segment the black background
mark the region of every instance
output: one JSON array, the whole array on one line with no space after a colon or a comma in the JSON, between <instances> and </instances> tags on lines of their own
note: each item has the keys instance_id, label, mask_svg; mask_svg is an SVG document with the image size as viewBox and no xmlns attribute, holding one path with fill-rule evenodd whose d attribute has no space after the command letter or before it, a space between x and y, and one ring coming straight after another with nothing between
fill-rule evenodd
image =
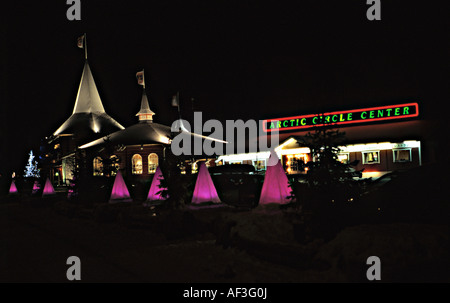
<instances>
[{"instance_id":1,"label":"black background","mask_svg":"<svg viewBox=\"0 0 450 303\"><path fill-rule=\"evenodd\" d=\"M367 5L365 0L351 1L161 1L105 1L99 0L81 1L81 21L67 21L67 1L26 1L2 3L1 15L1 106L0 110L1 152L0 173L22 172L30 149L38 150L40 138L51 135L72 113L84 61L84 52L76 47L77 37L86 32L89 62L106 112L126 127L136 122L135 114L139 109L141 89L136 82L135 73L145 67L147 88L151 109L156 112L155 121L169 125L176 117L176 110L169 105L172 95L180 91L182 110L188 115L193 109L203 111L203 119L261 119L408 102L419 102L421 118L440 120L438 127L447 127L446 114L442 107L448 99L449 35L448 11L437 2L419 1L381 1L381 21L368 21L366 17Z\"/></svg>"}]
</instances>

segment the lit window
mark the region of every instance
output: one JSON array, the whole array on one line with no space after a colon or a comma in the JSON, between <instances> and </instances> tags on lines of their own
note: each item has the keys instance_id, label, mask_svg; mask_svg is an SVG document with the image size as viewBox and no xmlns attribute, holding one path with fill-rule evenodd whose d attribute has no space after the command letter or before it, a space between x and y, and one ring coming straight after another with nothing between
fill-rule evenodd
<instances>
[{"instance_id":1,"label":"lit window","mask_svg":"<svg viewBox=\"0 0 450 303\"><path fill-rule=\"evenodd\" d=\"M394 163L395 162L411 162L411 149L396 149L398 150L393 150Z\"/></svg>"},{"instance_id":2,"label":"lit window","mask_svg":"<svg viewBox=\"0 0 450 303\"><path fill-rule=\"evenodd\" d=\"M195 163L192 163L191 168L191 173L194 174L198 172L198 166L197 162L193 162Z\"/></svg>"},{"instance_id":3,"label":"lit window","mask_svg":"<svg viewBox=\"0 0 450 303\"><path fill-rule=\"evenodd\" d=\"M118 173L117 172L119 169L120 168L119 161L118 157L116 155L112 155L110 158L111 162L111 175L114 176Z\"/></svg>"},{"instance_id":4,"label":"lit window","mask_svg":"<svg viewBox=\"0 0 450 303\"><path fill-rule=\"evenodd\" d=\"M103 174L103 162L101 157L95 157L93 161L93 175L96 176L102 176Z\"/></svg>"},{"instance_id":5,"label":"lit window","mask_svg":"<svg viewBox=\"0 0 450 303\"><path fill-rule=\"evenodd\" d=\"M156 171L158 164L158 156L156 153L152 153L148 155L148 173L150 174L154 174Z\"/></svg>"},{"instance_id":6,"label":"lit window","mask_svg":"<svg viewBox=\"0 0 450 303\"><path fill-rule=\"evenodd\" d=\"M255 168L257 171L264 170L265 168L265 160L255 160L257 161L253 161L253 164Z\"/></svg>"},{"instance_id":7,"label":"lit window","mask_svg":"<svg viewBox=\"0 0 450 303\"><path fill-rule=\"evenodd\" d=\"M143 173L142 158L139 154L134 154L132 158L132 174L141 174Z\"/></svg>"},{"instance_id":8,"label":"lit window","mask_svg":"<svg viewBox=\"0 0 450 303\"><path fill-rule=\"evenodd\" d=\"M243 164L253 165L252 164L252 160L243 160Z\"/></svg>"},{"instance_id":9,"label":"lit window","mask_svg":"<svg viewBox=\"0 0 450 303\"><path fill-rule=\"evenodd\" d=\"M349 161L349 154L347 153L345 154L338 154L338 161L344 164L347 164Z\"/></svg>"},{"instance_id":10,"label":"lit window","mask_svg":"<svg viewBox=\"0 0 450 303\"><path fill-rule=\"evenodd\" d=\"M294 174L304 172L305 168L305 163L309 162L308 161L308 157L307 154L296 154L294 155L287 155L286 168L287 172L290 173Z\"/></svg>"},{"instance_id":11,"label":"lit window","mask_svg":"<svg viewBox=\"0 0 450 303\"><path fill-rule=\"evenodd\" d=\"M363 158L363 164L373 164L380 163L379 151L371 151L369 152L362 152Z\"/></svg>"}]
</instances>

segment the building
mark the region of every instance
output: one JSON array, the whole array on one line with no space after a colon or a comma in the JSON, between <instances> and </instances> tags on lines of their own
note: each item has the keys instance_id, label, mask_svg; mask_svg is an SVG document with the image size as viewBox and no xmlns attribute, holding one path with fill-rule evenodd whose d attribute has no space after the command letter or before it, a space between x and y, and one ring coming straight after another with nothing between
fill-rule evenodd
<instances>
[{"instance_id":1,"label":"building","mask_svg":"<svg viewBox=\"0 0 450 303\"><path fill-rule=\"evenodd\" d=\"M86 58L72 114L52 135L46 138L41 146L41 160L44 164L41 170L47 173L50 179L54 184L61 185L68 185L73 176L73 172L75 160L75 154L78 146L118 130L125 128L105 112L102 101L99 94L87 59Z\"/></svg>"},{"instance_id":2,"label":"building","mask_svg":"<svg viewBox=\"0 0 450 303\"><path fill-rule=\"evenodd\" d=\"M85 62L72 114L51 136L45 138L41 145L41 170L55 185L66 186L73 180L75 171L82 167L83 173L89 176L114 176L119 168L124 176L140 180L148 180L148 176L153 176L158 166L170 150L171 139L177 134L172 133L170 127L153 121L154 112L150 108L145 88L144 75L143 71L137 73L138 83L143 86L142 96L139 111L136 115L139 122L126 128L106 113L99 94L85 53ZM197 156L186 160L184 164L180 166L182 173L189 173L194 170L196 161L205 157ZM189 136L195 135L188 131Z\"/></svg>"},{"instance_id":3,"label":"building","mask_svg":"<svg viewBox=\"0 0 450 303\"><path fill-rule=\"evenodd\" d=\"M105 157L116 158L118 161L111 161L109 165L114 165L117 169L121 169L124 176L131 176L145 178L155 173L160 161L164 159L172 138L171 127L153 122L153 117L155 114L150 108L144 87L143 90L140 109L136 116L138 116L138 123L109 134L91 142L81 145L79 149L88 151L95 154L92 160L92 172L94 176L100 176L105 174Z\"/></svg>"},{"instance_id":4,"label":"building","mask_svg":"<svg viewBox=\"0 0 450 303\"><path fill-rule=\"evenodd\" d=\"M339 160L345 163L357 162L355 170L363 170L362 177L379 177L389 172L421 166L423 162L423 143L427 136L429 127L427 122L419 119L419 108L417 103L405 103L392 105L324 113L303 115L265 120L262 125L268 138L274 130L279 131L279 145L274 148L281 160L287 174L306 174L305 165L308 161L314 161L309 148L299 144L298 139L317 128L325 126L333 127L345 133L345 140L340 147ZM263 150L258 152L218 156L217 164L252 164L257 171L264 171L270 154L270 150ZM427 145L427 159L432 158L430 147Z\"/></svg>"}]
</instances>

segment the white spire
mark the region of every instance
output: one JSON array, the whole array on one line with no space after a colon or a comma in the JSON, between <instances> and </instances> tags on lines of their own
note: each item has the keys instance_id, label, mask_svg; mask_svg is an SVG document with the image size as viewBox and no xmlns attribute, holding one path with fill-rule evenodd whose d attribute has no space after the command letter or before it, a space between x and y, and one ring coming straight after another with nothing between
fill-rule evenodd
<instances>
[{"instance_id":1,"label":"white spire","mask_svg":"<svg viewBox=\"0 0 450 303\"><path fill-rule=\"evenodd\" d=\"M105 113L105 111L101 100L94 80L87 60L86 59L85 63L82 76L80 83L76 100L73 112L73 114L78 113Z\"/></svg>"},{"instance_id":2,"label":"white spire","mask_svg":"<svg viewBox=\"0 0 450 303\"><path fill-rule=\"evenodd\" d=\"M125 128L108 115L105 111L101 100L93 77L87 60L86 59L83 71L78 91L75 104L72 115L58 128L54 135L58 135L65 132L73 133L82 129L88 128L95 133L99 133L102 131L112 131L118 129L123 129Z\"/></svg>"},{"instance_id":3,"label":"white spire","mask_svg":"<svg viewBox=\"0 0 450 303\"><path fill-rule=\"evenodd\" d=\"M151 121L153 120L152 116L156 114L150 109L147 97L145 91L145 89L143 89L143 92L141 102L141 106L140 111L135 115L138 116L139 116L139 121Z\"/></svg>"}]
</instances>

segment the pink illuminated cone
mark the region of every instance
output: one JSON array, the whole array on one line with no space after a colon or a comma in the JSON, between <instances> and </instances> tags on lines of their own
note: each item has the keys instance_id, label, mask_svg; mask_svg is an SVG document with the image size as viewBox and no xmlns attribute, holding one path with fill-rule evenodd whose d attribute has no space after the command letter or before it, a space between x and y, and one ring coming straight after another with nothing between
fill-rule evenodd
<instances>
[{"instance_id":1,"label":"pink illuminated cone","mask_svg":"<svg viewBox=\"0 0 450 303\"><path fill-rule=\"evenodd\" d=\"M55 193L55 192L54 188L49 179L50 178L47 178L45 184L42 195L45 196L50 195L54 195Z\"/></svg>"},{"instance_id":2,"label":"pink illuminated cone","mask_svg":"<svg viewBox=\"0 0 450 303\"><path fill-rule=\"evenodd\" d=\"M291 195L291 189L289 186L289 182L281 163L276 153L272 149L268 162L268 164L261 193L259 204L270 204L268 203L286 204L295 200L293 200L286 198Z\"/></svg>"},{"instance_id":3,"label":"pink illuminated cone","mask_svg":"<svg viewBox=\"0 0 450 303\"><path fill-rule=\"evenodd\" d=\"M192 204L197 204L205 202L210 202L219 203L221 202L213 182L206 166L204 162L201 162L200 165L196 182L192 200Z\"/></svg>"},{"instance_id":4,"label":"pink illuminated cone","mask_svg":"<svg viewBox=\"0 0 450 303\"><path fill-rule=\"evenodd\" d=\"M14 179L11 183L9 191L9 194L17 194L18 192L17 188L15 184Z\"/></svg>"},{"instance_id":5,"label":"pink illuminated cone","mask_svg":"<svg viewBox=\"0 0 450 303\"><path fill-rule=\"evenodd\" d=\"M109 201L110 203L125 202L131 202L132 200L131 198L127 187L120 171L118 171L114 182L112 191L111 196Z\"/></svg>"},{"instance_id":6,"label":"pink illuminated cone","mask_svg":"<svg viewBox=\"0 0 450 303\"><path fill-rule=\"evenodd\" d=\"M165 188L160 188L161 180L164 178L162 173L160 167L158 166L154 175L149 191L147 198L147 201L166 200L166 198L162 197L160 190L161 191L167 189Z\"/></svg>"}]
</instances>

